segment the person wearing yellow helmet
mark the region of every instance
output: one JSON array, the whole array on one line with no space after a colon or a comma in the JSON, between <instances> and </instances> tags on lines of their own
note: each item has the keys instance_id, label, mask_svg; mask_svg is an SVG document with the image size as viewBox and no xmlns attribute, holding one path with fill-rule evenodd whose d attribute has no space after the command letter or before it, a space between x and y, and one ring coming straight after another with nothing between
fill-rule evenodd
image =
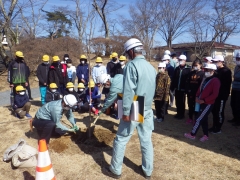
<instances>
[{"instance_id":1,"label":"person wearing yellow helmet","mask_svg":"<svg viewBox=\"0 0 240 180\"><path fill-rule=\"evenodd\" d=\"M112 77L114 77L116 73L116 67L118 63L118 54L115 52L113 52L112 55L112 60L111 61L107 63L107 74L108 74Z\"/></svg>"},{"instance_id":2,"label":"person wearing yellow helmet","mask_svg":"<svg viewBox=\"0 0 240 180\"><path fill-rule=\"evenodd\" d=\"M66 86L66 89L64 91L64 95L63 93L64 96L70 94L74 95L76 98L78 102L79 100L78 95L76 91L74 89L74 84L72 82L68 82Z\"/></svg>"},{"instance_id":3,"label":"person wearing yellow helmet","mask_svg":"<svg viewBox=\"0 0 240 180\"><path fill-rule=\"evenodd\" d=\"M125 56L122 55L121 57L120 55L119 62L116 66L116 68L115 73L118 74L123 74L123 69L125 68L126 60L127 60Z\"/></svg>"},{"instance_id":4,"label":"person wearing yellow helmet","mask_svg":"<svg viewBox=\"0 0 240 180\"><path fill-rule=\"evenodd\" d=\"M43 55L42 59L42 63L38 65L37 71L37 75L39 82L39 86L41 98L41 102L43 106L46 103L45 100L47 90L48 74L50 65L49 63L50 57L47 55Z\"/></svg>"},{"instance_id":5,"label":"person wearing yellow helmet","mask_svg":"<svg viewBox=\"0 0 240 180\"><path fill-rule=\"evenodd\" d=\"M28 75L26 63L25 65L24 60L24 56L22 52L21 51L17 51L15 55L17 55L16 56L15 60L10 63L8 69L8 82L10 83L10 87L14 89L13 90L14 94L16 94L16 89L15 91L16 86L21 85L24 87L26 87L28 86L27 79L28 79L27 75Z\"/></svg>"},{"instance_id":6,"label":"person wearing yellow helmet","mask_svg":"<svg viewBox=\"0 0 240 180\"><path fill-rule=\"evenodd\" d=\"M81 55L80 58L80 64L77 66L76 75L78 78L78 83L82 83L85 85L83 86L87 86L89 79L89 64L87 62L87 57L85 55Z\"/></svg>"},{"instance_id":7,"label":"person wearing yellow helmet","mask_svg":"<svg viewBox=\"0 0 240 180\"><path fill-rule=\"evenodd\" d=\"M97 57L96 60L96 65L93 67L92 72L92 76L94 83L97 83L97 77L98 77L102 74L108 73L107 72L107 70L105 66L101 64L103 63L103 61L101 57Z\"/></svg>"},{"instance_id":8,"label":"person wearing yellow helmet","mask_svg":"<svg viewBox=\"0 0 240 180\"><path fill-rule=\"evenodd\" d=\"M24 118L24 116L29 117L27 118L32 118L32 117L29 113L31 105L31 101L30 103L29 100L27 93L26 95L26 90L23 86L19 85L16 88L16 95L14 97L13 110L14 108L15 113L18 118Z\"/></svg>"},{"instance_id":9,"label":"person wearing yellow helmet","mask_svg":"<svg viewBox=\"0 0 240 180\"><path fill-rule=\"evenodd\" d=\"M58 89L58 85L57 87L56 83L51 83L49 86L49 87L46 93L45 101L46 103L57 100L61 99L61 95L62 96L59 92Z\"/></svg>"},{"instance_id":10,"label":"person wearing yellow helmet","mask_svg":"<svg viewBox=\"0 0 240 180\"><path fill-rule=\"evenodd\" d=\"M79 83L78 86L78 91L77 92L79 100L78 102L78 106L79 110L82 109L83 104L86 102L86 94L85 87L83 83Z\"/></svg>"}]
</instances>

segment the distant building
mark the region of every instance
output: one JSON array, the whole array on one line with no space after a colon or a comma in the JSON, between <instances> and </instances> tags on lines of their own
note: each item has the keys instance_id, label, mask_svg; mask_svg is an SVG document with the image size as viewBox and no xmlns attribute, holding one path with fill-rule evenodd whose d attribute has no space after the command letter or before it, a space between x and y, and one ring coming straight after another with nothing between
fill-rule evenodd
<instances>
[{"instance_id":1,"label":"distant building","mask_svg":"<svg viewBox=\"0 0 240 180\"><path fill-rule=\"evenodd\" d=\"M196 56L195 52L199 53L200 50L206 48L212 49L208 52L210 53L206 53L205 56L211 56L213 57L217 55L223 55L224 57L229 56L234 56L234 51L238 49L240 49L240 46L233 45L229 44L214 42L212 46L212 48L210 48L211 46L211 42L204 42L200 43L188 43L172 44L172 49L178 56L182 54L186 55L187 56L187 60L190 61L194 60ZM164 50L168 49L167 46L160 46L154 48L155 52L163 52L163 48Z\"/></svg>"}]
</instances>

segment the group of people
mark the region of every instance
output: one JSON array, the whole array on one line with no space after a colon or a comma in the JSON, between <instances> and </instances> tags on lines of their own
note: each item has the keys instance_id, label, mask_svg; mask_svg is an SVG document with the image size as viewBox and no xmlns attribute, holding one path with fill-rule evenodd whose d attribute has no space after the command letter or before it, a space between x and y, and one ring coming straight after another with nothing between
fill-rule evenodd
<instances>
[{"instance_id":1,"label":"group of people","mask_svg":"<svg viewBox=\"0 0 240 180\"><path fill-rule=\"evenodd\" d=\"M66 53L61 63L59 56L53 56L51 66L49 62L50 59L48 55L44 55L42 59L43 62L38 66L37 73L41 95L41 101L43 106L37 111L32 123L37 130L40 139L46 139L48 144L53 132L61 135L67 132L74 132L78 130L72 111L81 110L88 110L90 106L92 110L96 115L100 115L105 112L111 105L116 112L116 101L118 92L123 94L122 101L123 115L120 119L118 130L113 145L113 153L110 166L106 168L109 176L117 179L121 177L122 167L126 146L132 135L134 130L137 129L141 147L142 157L142 165L139 167L142 171L145 178L150 180L153 169L153 148L151 138L154 127L152 104L154 99L157 122L163 122L169 106L173 106L174 97L176 102L176 109L177 113L174 117L178 119L185 119L185 99L187 95L188 101L189 113L186 122L193 124L191 132L183 134L186 138L195 139L199 127L202 126L204 136L199 139L203 142L208 140L208 132L217 133L221 133L221 129L224 121L224 111L225 105L230 93L232 83L231 103L234 118L230 121L236 126L240 126L240 106L238 105L240 97L238 93L240 90L240 52L236 56L236 65L232 82L232 74L230 69L226 65L223 56L218 55L213 58L209 57L204 58L202 61L198 59L192 62L192 67L186 64L187 59L185 55L176 56L178 55L167 50L161 60L158 66L158 73L155 69L143 56L144 51L142 42L134 38L130 38L124 45L124 49L126 57L121 55L118 60L118 54L114 52L110 55L110 60L105 67L101 57L96 57L96 64L92 69L91 73L93 78L89 80L90 70L85 54L80 56L80 63L76 68L72 65L72 61ZM12 71L10 83L14 87L15 97L21 97L22 100L16 102L15 109L21 117L29 115L30 103L22 104L30 100L22 96L28 83L26 76L23 76L22 64L18 64ZM144 96L144 124L130 119L131 108L135 95ZM64 113L72 124L72 128L68 128L61 124L60 119ZM212 112L213 116L213 127L208 129L208 115ZM104 106L99 110L101 94L105 94ZM23 55L19 50L16 54L16 63L24 63L24 61L18 61L20 52L23 60ZM76 76L78 79L78 90L75 92L74 85ZM24 113L20 114L19 109L22 106ZM126 59L130 60L126 65Z\"/></svg>"}]
</instances>

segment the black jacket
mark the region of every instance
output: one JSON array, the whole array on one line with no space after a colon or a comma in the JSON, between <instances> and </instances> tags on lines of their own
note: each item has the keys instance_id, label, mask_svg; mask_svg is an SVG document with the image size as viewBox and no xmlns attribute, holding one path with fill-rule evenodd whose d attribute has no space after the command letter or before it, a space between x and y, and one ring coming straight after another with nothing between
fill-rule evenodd
<instances>
[{"instance_id":1,"label":"black jacket","mask_svg":"<svg viewBox=\"0 0 240 180\"><path fill-rule=\"evenodd\" d=\"M115 67L113 68L115 68L114 72L115 70L115 75L114 76L117 74L123 74L123 69L120 63L117 63Z\"/></svg>"},{"instance_id":2,"label":"black jacket","mask_svg":"<svg viewBox=\"0 0 240 180\"><path fill-rule=\"evenodd\" d=\"M60 93L58 91L54 92L52 92L48 89L46 93L46 95L45 99L46 103L49 102L61 99L60 97Z\"/></svg>"},{"instance_id":3,"label":"black jacket","mask_svg":"<svg viewBox=\"0 0 240 180\"><path fill-rule=\"evenodd\" d=\"M48 81L48 74L50 65L49 64L45 64L43 63L39 65L37 69L37 75L39 82L39 86L44 86L44 83L46 83L47 85Z\"/></svg>"},{"instance_id":4,"label":"black jacket","mask_svg":"<svg viewBox=\"0 0 240 180\"><path fill-rule=\"evenodd\" d=\"M10 63L8 69L8 82L11 84L22 84L27 82L28 76L28 72L26 64L24 62L20 61L17 59L16 59Z\"/></svg>"},{"instance_id":5,"label":"black jacket","mask_svg":"<svg viewBox=\"0 0 240 180\"><path fill-rule=\"evenodd\" d=\"M174 72L171 85L170 90L173 91L174 89L182 91L187 91L185 90L186 86L185 88L186 84L186 81L188 76L191 71L191 67L187 65L186 65L183 67L182 67L179 65L174 71Z\"/></svg>"},{"instance_id":6,"label":"black jacket","mask_svg":"<svg viewBox=\"0 0 240 180\"><path fill-rule=\"evenodd\" d=\"M194 71L191 71L187 77L186 84L186 92L190 95L194 96L195 97L199 87L200 86L204 76L204 71L200 70L201 71L192 70Z\"/></svg>"},{"instance_id":7,"label":"black jacket","mask_svg":"<svg viewBox=\"0 0 240 180\"><path fill-rule=\"evenodd\" d=\"M116 74L116 66L120 63L115 63L111 61L107 63L107 68L106 66L107 70L107 74L108 74L112 77L114 77Z\"/></svg>"},{"instance_id":8,"label":"black jacket","mask_svg":"<svg viewBox=\"0 0 240 180\"><path fill-rule=\"evenodd\" d=\"M84 104L86 101L86 91L85 90L83 91L77 91L78 97L80 102L81 100Z\"/></svg>"},{"instance_id":9,"label":"black jacket","mask_svg":"<svg viewBox=\"0 0 240 180\"><path fill-rule=\"evenodd\" d=\"M217 99L223 100L227 100L230 93L231 86L232 80L232 73L230 69L226 66L225 67L225 64L223 68L218 68L216 72L216 76L220 81L221 85L219 91L219 93Z\"/></svg>"},{"instance_id":10,"label":"black jacket","mask_svg":"<svg viewBox=\"0 0 240 180\"><path fill-rule=\"evenodd\" d=\"M60 66L56 67L51 65L49 69L48 76L48 84L55 83L56 83L59 88L61 83L62 86L64 83L64 79L61 71L62 71Z\"/></svg>"}]
</instances>

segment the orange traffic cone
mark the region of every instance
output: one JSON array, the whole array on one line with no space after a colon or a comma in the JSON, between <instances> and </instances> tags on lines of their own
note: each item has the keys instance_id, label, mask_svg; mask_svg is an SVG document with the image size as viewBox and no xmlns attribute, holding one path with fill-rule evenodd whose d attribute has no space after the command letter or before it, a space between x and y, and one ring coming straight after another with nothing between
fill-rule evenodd
<instances>
[{"instance_id":1,"label":"orange traffic cone","mask_svg":"<svg viewBox=\"0 0 240 180\"><path fill-rule=\"evenodd\" d=\"M56 180L53 170L50 158L47 147L45 138L39 141L38 152L38 158L36 170L36 176L35 180Z\"/></svg>"}]
</instances>

